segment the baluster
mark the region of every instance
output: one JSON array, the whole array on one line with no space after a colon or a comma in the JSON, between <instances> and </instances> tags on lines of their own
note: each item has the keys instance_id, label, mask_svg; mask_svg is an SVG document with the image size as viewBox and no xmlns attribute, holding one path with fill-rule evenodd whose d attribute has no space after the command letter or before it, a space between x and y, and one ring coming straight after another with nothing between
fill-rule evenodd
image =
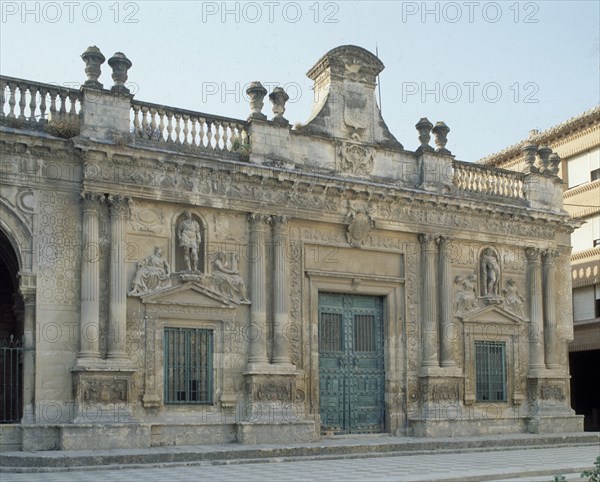
<instances>
[{"instance_id":1,"label":"baluster","mask_svg":"<svg viewBox=\"0 0 600 482\"><path fill-rule=\"evenodd\" d=\"M189 120L189 115L184 114L182 115L183 129L183 140L182 144L186 146L189 145L188 139L189 131L189 124L188 126Z\"/></svg>"},{"instance_id":2,"label":"baluster","mask_svg":"<svg viewBox=\"0 0 600 482\"><path fill-rule=\"evenodd\" d=\"M26 119L25 118L26 98L26 94L27 88L24 84L20 84L18 85L19 89L19 114L18 118L22 120Z\"/></svg>"},{"instance_id":3,"label":"baluster","mask_svg":"<svg viewBox=\"0 0 600 482\"><path fill-rule=\"evenodd\" d=\"M194 146L198 146L196 136L197 135L196 126L197 119L195 117L191 117L190 121L191 123L191 145Z\"/></svg>"},{"instance_id":4,"label":"baluster","mask_svg":"<svg viewBox=\"0 0 600 482\"><path fill-rule=\"evenodd\" d=\"M34 86L30 86L29 88L30 96L30 105L29 103L30 112L29 121L31 122L35 122L36 120L36 110L37 98L38 88Z\"/></svg>"},{"instance_id":5,"label":"baluster","mask_svg":"<svg viewBox=\"0 0 600 482\"><path fill-rule=\"evenodd\" d=\"M132 104L132 109L134 114L133 119L133 131L135 136L139 136L140 124L139 116L140 108L139 106L134 104L133 106Z\"/></svg>"},{"instance_id":6,"label":"baluster","mask_svg":"<svg viewBox=\"0 0 600 482\"><path fill-rule=\"evenodd\" d=\"M8 83L9 91L9 98L8 102L9 106L9 112L7 117L13 119L16 117L15 114L15 110L16 100L15 96L16 90L16 84L10 82Z\"/></svg>"},{"instance_id":7,"label":"baluster","mask_svg":"<svg viewBox=\"0 0 600 482\"><path fill-rule=\"evenodd\" d=\"M0 118L4 118L5 116L4 112L5 98L5 91L7 86L7 82L0 80Z\"/></svg>"},{"instance_id":8,"label":"baluster","mask_svg":"<svg viewBox=\"0 0 600 482\"><path fill-rule=\"evenodd\" d=\"M157 140L162 137L160 133L158 131L158 126L156 121L157 111L155 108L149 108L150 118L150 129L148 138L150 139Z\"/></svg>"},{"instance_id":9,"label":"baluster","mask_svg":"<svg viewBox=\"0 0 600 482\"><path fill-rule=\"evenodd\" d=\"M209 149L213 149L212 138L213 138L213 134L212 130L213 126L213 122L208 120L206 120L206 135L207 141L206 148Z\"/></svg>"},{"instance_id":10,"label":"baluster","mask_svg":"<svg viewBox=\"0 0 600 482\"><path fill-rule=\"evenodd\" d=\"M181 126L182 118L181 114L174 113L175 119L175 142L178 143L183 144L183 143L180 138L181 132Z\"/></svg>"},{"instance_id":11,"label":"baluster","mask_svg":"<svg viewBox=\"0 0 600 482\"><path fill-rule=\"evenodd\" d=\"M59 113L63 115L66 114L66 95L63 91L59 92L59 96L60 98L61 104Z\"/></svg>"},{"instance_id":12,"label":"baluster","mask_svg":"<svg viewBox=\"0 0 600 482\"><path fill-rule=\"evenodd\" d=\"M70 115L76 115L76 98L74 94L69 94L68 98L70 103L70 107L69 112Z\"/></svg>"},{"instance_id":13,"label":"baluster","mask_svg":"<svg viewBox=\"0 0 600 482\"><path fill-rule=\"evenodd\" d=\"M173 127L172 122L173 114L172 112L168 112L167 114L166 112L167 122L167 142L173 142L172 135Z\"/></svg>"},{"instance_id":14,"label":"baluster","mask_svg":"<svg viewBox=\"0 0 600 482\"><path fill-rule=\"evenodd\" d=\"M47 111L46 97L48 93L46 88L41 88L40 91L40 122L45 122L47 121L46 117L47 115L46 111Z\"/></svg>"},{"instance_id":15,"label":"baluster","mask_svg":"<svg viewBox=\"0 0 600 482\"><path fill-rule=\"evenodd\" d=\"M139 134L141 138L142 137L146 134L148 133L149 127L148 120L149 110L147 107L143 106L142 108L141 106L141 130Z\"/></svg>"},{"instance_id":16,"label":"baluster","mask_svg":"<svg viewBox=\"0 0 600 482\"><path fill-rule=\"evenodd\" d=\"M56 115L56 99L57 93L54 89L49 89L50 100L50 102L51 100L49 112L50 110L50 118L54 118Z\"/></svg>"},{"instance_id":17,"label":"baluster","mask_svg":"<svg viewBox=\"0 0 600 482\"><path fill-rule=\"evenodd\" d=\"M158 128L160 132L160 138L157 140L164 141L165 139L165 124L164 120L165 116L165 111L159 110L158 111L159 124Z\"/></svg>"},{"instance_id":18,"label":"baluster","mask_svg":"<svg viewBox=\"0 0 600 482\"><path fill-rule=\"evenodd\" d=\"M214 135L215 145L214 149L217 150L222 150L222 148L220 144L220 140L222 136L221 134L221 130L222 126L220 121L216 121L212 124L215 126L215 130Z\"/></svg>"}]
</instances>

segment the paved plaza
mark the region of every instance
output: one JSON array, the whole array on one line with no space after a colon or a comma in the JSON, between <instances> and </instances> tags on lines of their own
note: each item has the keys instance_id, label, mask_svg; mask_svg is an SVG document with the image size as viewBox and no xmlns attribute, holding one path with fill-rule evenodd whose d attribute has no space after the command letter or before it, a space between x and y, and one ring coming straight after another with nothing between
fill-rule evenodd
<instances>
[{"instance_id":1,"label":"paved plaza","mask_svg":"<svg viewBox=\"0 0 600 482\"><path fill-rule=\"evenodd\" d=\"M213 482L283 481L462 481L502 480L552 481L554 474L571 474L567 480L580 480L577 472L592 468L593 462L600 453L600 447L593 445L532 449L502 450L450 453L332 459L304 459L296 461L273 460L269 462L212 464L207 463L191 465L78 471L26 474L0 473L2 482L39 481L61 482L112 481L143 481L148 482L169 480L171 482L204 480Z\"/></svg>"}]
</instances>

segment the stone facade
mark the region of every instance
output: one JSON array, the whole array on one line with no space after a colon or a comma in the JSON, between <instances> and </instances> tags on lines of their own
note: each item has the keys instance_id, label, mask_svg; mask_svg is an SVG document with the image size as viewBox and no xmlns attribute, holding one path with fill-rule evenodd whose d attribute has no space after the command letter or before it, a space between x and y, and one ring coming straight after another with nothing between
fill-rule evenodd
<instances>
[{"instance_id":1,"label":"stone facade","mask_svg":"<svg viewBox=\"0 0 600 482\"><path fill-rule=\"evenodd\" d=\"M419 119L417 150L407 150L388 130L375 101L376 77L385 67L375 56L360 47L341 46L325 54L309 72L318 99L308 123L291 128L284 116L287 96L280 88L269 94L275 116L270 120L261 112L267 92L258 81L248 87L251 113L247 122L138 101L124 87L131 62L120 52L109 60L115 84L109 91L98 82L103 57L95 47L83 53L88 79L79 91L2 76L1 178L2 260L15 282L15 323L4 328L23 338L21 423L3 426L3 434L20 433L21 449L56 449L220 443L287 443L318 439L322 433L386 432L395 435L433 436L581 430L581 420L569 407L567 344L572 338L571 308L553 293L570 294L569 235L574 226L562 206L562 183L551 168L520 173L461 162L447 149L448 126Z\"/></svg>"},{"instance_id":2,"label":"stone facade","mask_svg":"<svg viewBox=\"0 0 600 482\"><path fill-rule=\"evenodd\" d=\"M596 388L596 368L600 362L600 105L581 114L540 132L536 130L531 131L528 138L497 153L480 160L481 164L522 171L527 169L526 159L537 151L551 149L558 168L557 175L562 179L566 189L563 194L564 208L578 225L571 236L571 262L574 338L569 344L570 360L572 375L572 405L576 412L585 415L585 430L600 430L600 389Z\"/></svg>"}]
</instances>

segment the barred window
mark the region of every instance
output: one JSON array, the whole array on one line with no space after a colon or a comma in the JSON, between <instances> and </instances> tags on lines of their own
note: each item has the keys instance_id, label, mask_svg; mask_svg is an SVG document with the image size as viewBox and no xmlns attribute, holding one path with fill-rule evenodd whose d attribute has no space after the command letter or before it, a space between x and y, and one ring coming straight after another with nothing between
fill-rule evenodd
<instances>
[{"instance_id":1,"label":"barred window","mask_svg":"<svg viewBox=\"0 0 600 482\"><path fill-rule=\"evenodd\" d=\"M166 404L201 404L212 403L213 338L213 330L188 328L166 328L164 334L164 399Z\"/></svg>"},{"instance_id":2,"label":"barred window","mask_svg":"<svg viewBox=\"0 0 600 482\"><path fill-rule=\"evenodd\" d=\"M505 402L507 398L506 393L506 372L505 343L501 342L475 342L475 362L476 384L476 400L482 402Z\"/></svg>"}]
</instances>

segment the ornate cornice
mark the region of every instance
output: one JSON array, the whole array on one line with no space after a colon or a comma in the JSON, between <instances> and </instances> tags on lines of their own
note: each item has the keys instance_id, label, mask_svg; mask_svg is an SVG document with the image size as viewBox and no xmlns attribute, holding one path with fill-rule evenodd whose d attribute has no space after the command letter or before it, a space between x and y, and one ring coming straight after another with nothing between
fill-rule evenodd
<instances>
[{"instance_id":1,"label":"ornate cornice","mask_svg":"<svg viewBox=\"0 0 600 482\"><path fill-rule=\"evenodd\" d=\"M477 164L481 164L490 166L504 164L512 160L522 157L521 147L530 142L541 145L555 143L560 139L577 131L590 127L600 122L600 105L586 111L563 122L510 146L505 148L498 152L485 157L477 161Z\"/></svg>"}]
</instances>

